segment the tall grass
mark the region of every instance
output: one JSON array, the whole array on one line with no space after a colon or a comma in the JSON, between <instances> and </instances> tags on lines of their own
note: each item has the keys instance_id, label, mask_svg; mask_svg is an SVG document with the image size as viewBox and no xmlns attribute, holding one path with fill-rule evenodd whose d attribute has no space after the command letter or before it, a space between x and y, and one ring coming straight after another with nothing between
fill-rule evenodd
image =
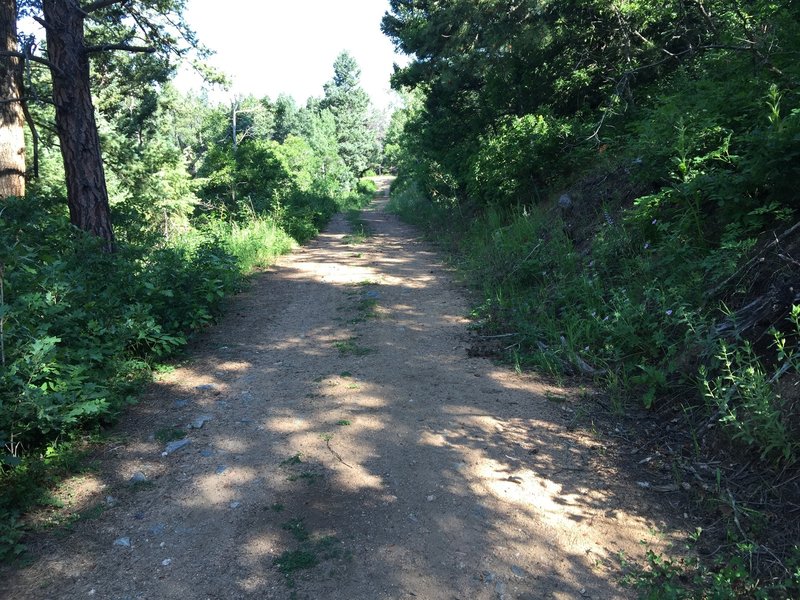
<instances>
[{"instance_id":1,"label":"tall grass","mask_svg":"<svg viewBox=\"0 0 800 600\"><path fill-rule=\"evenodd\" d=\"M247 274L257 268L266 267L273 263L275 258L290 251L298 245L296 241L278 225L276 221L269 217L255 217L243 224L232 222L215 222L210 227L212 232L218 237L226 251L236 257L238 266L242 274Z\"/></svg>"}]
</instances>

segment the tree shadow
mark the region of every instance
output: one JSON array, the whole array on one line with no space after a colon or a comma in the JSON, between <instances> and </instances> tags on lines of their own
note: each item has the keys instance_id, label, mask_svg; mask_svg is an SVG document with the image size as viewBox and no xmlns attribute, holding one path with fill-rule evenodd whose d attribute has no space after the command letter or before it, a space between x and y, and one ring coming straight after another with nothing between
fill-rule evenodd
<instances>
[{"instance_id":1,"label":"tree shadow","mask_svg":"<svg viewBox=\"0 0 800 600\"><path fill-rule=\"evenodd\" d=\"M573 428L582 405L577 389L559 388L556 403L545 394L554 387L530 375L518 375L487 360L467 357L466 306L437 256L420 243L408 241L412 231L381 212L381 202L364 215L374 234L359 252L342 246L347 223L337 218L326 233L287 262L257 278L252 287L236 299L222 322L193 344L193 360L152 386L120 428L126 443L103 449L96 493L87 501L104 508L95 518L77 520L68 530L37 535L31 564L8 577L8 597L71 598L90 594L106 598L464 598L611 598L632 595L616 586L620 558L642 556L641 539L663 549L677 529L660 499L637 485L627 458L603 437ZM180 427L191 444L168 455L154 433L166 427ZM211 417L199 427L189 428L201 416Z\"/></svg>"}]
</instances>

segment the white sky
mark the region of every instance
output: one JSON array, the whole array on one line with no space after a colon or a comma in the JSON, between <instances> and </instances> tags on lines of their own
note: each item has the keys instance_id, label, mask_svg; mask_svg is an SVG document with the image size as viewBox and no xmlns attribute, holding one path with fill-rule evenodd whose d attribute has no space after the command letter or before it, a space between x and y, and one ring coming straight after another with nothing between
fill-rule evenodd
<instances>
[{"instance_id":1,"label":"white sky","mask_svg":"<svg viewBox=\"0 0 800 600\"><path fill-rule=\"evenodd\" d=\"M292 95L301 106L309 96L321 96L323 84L332 78L334 59L343 50L351 52L361 69L361 85L368 93L377 107L384 108L393 100L389 85L393 63L405 64L407 60L403 56L395 54L392 43L380 30L380 20L389 7L388 0L223 0L189 0L185 16L203 44L216 52L209 62L233 79L232 93L239 95L269 96L273 100L281 93ZM198 82L184 73L177 80L180 89L199 88Z\"/></svg>"}]
</instances>

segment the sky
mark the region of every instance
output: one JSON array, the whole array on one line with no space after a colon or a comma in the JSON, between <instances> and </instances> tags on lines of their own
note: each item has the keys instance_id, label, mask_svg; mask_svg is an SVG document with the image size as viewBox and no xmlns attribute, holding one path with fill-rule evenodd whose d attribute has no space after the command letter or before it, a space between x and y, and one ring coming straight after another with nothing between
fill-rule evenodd
<instances>
[{"instance_id":1,"label":"sky","mask_svg":"<svg viewBox=\"0 0 800 600\"><path fill-rule=\"evenodd\" d=\"M395 53L391 41L379 31L381 18L389 8L388 0L215 0L189 0L185 17L203 44L217 53L208 61L229 76L233 82L231 93L238 95L268 96L273 100L281 93L292 95L301 106L309 96L322 96L322 85L333 77L333 61L342 50L347 50L355 58L361 69L361 84L378 108L386 108L396 99L388 85L394 62L405 64L408 59ZM182 72L177 82L178 87L184 90L199 88L199 80Z\"/></svg>"}]
</instances>

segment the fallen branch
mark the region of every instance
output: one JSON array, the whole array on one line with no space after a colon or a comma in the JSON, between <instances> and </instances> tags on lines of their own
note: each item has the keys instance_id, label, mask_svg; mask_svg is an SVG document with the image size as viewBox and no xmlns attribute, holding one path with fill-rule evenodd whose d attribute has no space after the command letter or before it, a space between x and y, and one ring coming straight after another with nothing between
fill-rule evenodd
<instances>
[{"instance_id":1,"label":"fallen branch","mask_svg":"<svg viewBox=\"0 0 800 600\"><path fill-rule=\"evenodd\" d=\"M327 448L341 463L349 468L354 468L343 460L341 456L334 450L332 448L330 444L330 439L325 439Z\"/></svg>"}]
</instances>

